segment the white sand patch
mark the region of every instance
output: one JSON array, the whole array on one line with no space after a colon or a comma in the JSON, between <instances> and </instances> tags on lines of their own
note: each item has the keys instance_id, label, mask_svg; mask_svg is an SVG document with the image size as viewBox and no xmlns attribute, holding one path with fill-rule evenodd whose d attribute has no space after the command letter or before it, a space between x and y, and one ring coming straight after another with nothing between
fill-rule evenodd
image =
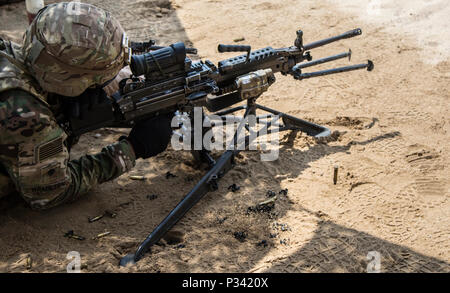
<instances>
[{"instance_id":1,"label":"white sand patch","mask_svg":"<svg viewBox=\"0 0 450 293\"><path fill-rule=\"evenodd\" d=\"M329 0L336 4L339 8L355 15L359 15L361 19L368 22L384 26L385 31L390 32L405 33L407 37L412 37L418 42L418 46L424 51L423 58L425 62L435 64L448 59L450 55L450 0L430 0L428 1L418 0Z\"/></svg>"}]
</instances>

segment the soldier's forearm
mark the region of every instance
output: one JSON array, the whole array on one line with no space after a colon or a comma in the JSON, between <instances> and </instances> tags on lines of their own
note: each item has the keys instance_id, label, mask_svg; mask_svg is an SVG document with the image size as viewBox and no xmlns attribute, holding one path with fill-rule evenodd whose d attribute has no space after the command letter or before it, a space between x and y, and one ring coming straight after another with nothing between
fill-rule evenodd
<instances>
[{"instance_id":1,"label":"soldier's forearm","mask_svg":"<svg viewBox=\"0 0 450 293\"><path fill-rule=\"evenodd\" d=\"M128 172L135 164L135 154L129 142L125 140L121 140L120 142L105 147L100 153L93 155L87 155L75 160L70 161L68 164L68 168L72 179L72 183L67 193L73 200L85 193L98 184L114 179L126 172Z\"/></svg>"}]
</instances>

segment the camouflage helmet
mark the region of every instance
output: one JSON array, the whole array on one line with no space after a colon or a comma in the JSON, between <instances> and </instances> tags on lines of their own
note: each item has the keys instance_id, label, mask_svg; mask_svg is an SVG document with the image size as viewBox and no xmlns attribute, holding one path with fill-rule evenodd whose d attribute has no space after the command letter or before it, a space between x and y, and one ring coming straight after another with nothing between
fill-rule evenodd
<instances>
[{"instance_id":1,"label":"camouflage helmet","mask_svg":"<svg viewBox=\"0 0 450 293\"><path fill-rule=\"evenodd\" d=\"M91 86L102 85L113 79L124 66L128 58L128 40L125 33L120 24L109 12L89 4L73 2L65 2L45 6L37 15L25 33L23 43L23 56L25 64L45 91L71 97L78 96Z\"/></svg>"}]
</instances>

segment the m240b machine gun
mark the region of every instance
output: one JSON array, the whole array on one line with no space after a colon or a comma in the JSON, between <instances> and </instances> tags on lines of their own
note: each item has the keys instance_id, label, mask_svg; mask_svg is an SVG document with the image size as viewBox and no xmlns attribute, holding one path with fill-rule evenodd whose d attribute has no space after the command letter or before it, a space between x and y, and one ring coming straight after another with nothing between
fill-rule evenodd
<instances>
[{"instance_id":1,"label":"m240b machine gun","mask_svg":"<svg viewBox=\"0 0 450 293\"><path fill-rule=\"evenodd\" d=\"M210 61L194 61L186 56L187 51L183 43L178 43L165 47L155 47L153 42L131 44L139 53L132 56L130 64L133 76L120 82L120 92L115 96L112 106L96 113L94 117L70 122L71 133L77 135L103 127L133 127L137 122L162 114L178 111L191 113L195 107L204 107L210 112L221 117L241 110L245 111L242 122L248 115L256 115L256 111L263 111L281 120L276 131L298 130L315 137L325 137L331 134L327 128L257 104L255 100L275 82L275 73L290 75L295 79L299 80L360 69L372 70L374 66L370 60L366 63L312 72L302 72L305 68L343 58L350 58L351 51L313 61L309 50L340 40L360 35L362 31L358 28L333 37L303 45L303 32L299 29L293 46L276 49L268 47L253 51L250 46L240 45L218 45L218 52L247 52L245 54L220 61L217 66ZM216 161L207 150L197 150L193 151L195 157L208 163L210 168L208 172L141 244L135 253L125 256L119 263L123 266L136 262L176 224L207 192L218 188L218 181L234 166L234 158L240 150L228 149ZM195 53L195 49L190 48L188 52ZM230 107L244 101L243 105Z\"/></svg>"}]
</instances>

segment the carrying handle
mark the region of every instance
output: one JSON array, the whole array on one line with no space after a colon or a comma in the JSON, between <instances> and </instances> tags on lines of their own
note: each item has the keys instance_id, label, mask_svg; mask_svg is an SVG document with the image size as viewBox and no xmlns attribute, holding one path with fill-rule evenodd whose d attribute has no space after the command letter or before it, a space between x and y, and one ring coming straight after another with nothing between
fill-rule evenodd
<instances>
[{"instance_id":1,"label":"carrying handle","mask_svg":"<svg viewBox=\"0 0 450 293\"><path fill-rule=\"evenodd\" d=\"M248 61L250 56L251 50L251 46L247 45L229 45L219 44L218 46L218 50L220 53L229 52L247 52L247 57L246 61Z\"/></svg>"}]
</instances>

